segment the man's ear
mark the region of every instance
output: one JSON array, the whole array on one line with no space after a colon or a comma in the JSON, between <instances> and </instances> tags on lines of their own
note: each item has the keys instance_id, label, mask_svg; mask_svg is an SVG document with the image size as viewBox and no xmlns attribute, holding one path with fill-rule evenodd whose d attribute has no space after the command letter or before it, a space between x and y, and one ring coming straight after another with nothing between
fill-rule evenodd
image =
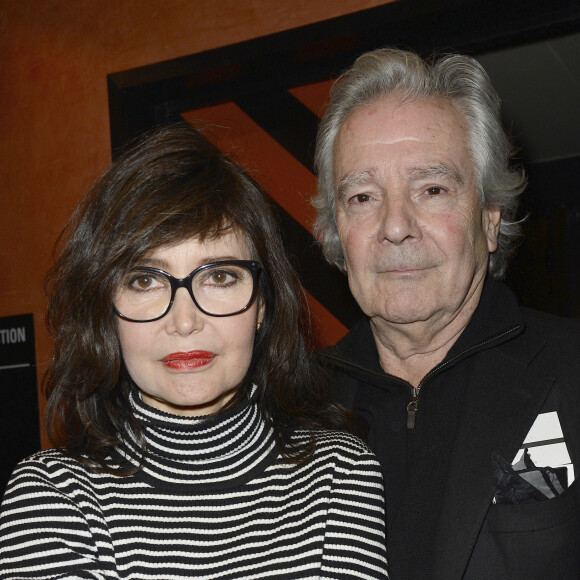
<instances>
[{"instance_id":1,"label":"man's ear","mask_svg":"<svg viewBox=\"0 0 580 580\"><path fill-rule=\"evenodd\" d=\"M487 244L489 252L492 253L497 250L500 220L501 220L501 210L496 208L483 209L483 223L487 239Z\"/></svg>"}]
</instances>

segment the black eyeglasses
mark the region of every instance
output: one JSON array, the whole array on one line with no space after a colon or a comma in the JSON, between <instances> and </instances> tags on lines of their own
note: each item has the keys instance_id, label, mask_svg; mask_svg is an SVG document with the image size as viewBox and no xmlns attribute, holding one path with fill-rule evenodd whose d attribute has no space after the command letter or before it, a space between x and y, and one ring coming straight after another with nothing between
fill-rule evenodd
<instances>
[{"instance_id":1,"label":"black eyeglasses","mask_svg":"<svg viewBox=\"0 0 580 580\"><path fill-rule=\"evenodd\" d=\"M132 269L125 274L119 283L114 295L113 304L115 313L125 320L135 322L148 322L158 320L167 314L171 308L178 288L186 288L198 309L210 316L219 317L232 316L243 312L249 308L256 298L258 287L258 277L261 267L260 262L249 260L226 260L205 264L192 271L187 277L179 279L160 269L149 267L140 267Z\"/></svg>"}]
</instances>

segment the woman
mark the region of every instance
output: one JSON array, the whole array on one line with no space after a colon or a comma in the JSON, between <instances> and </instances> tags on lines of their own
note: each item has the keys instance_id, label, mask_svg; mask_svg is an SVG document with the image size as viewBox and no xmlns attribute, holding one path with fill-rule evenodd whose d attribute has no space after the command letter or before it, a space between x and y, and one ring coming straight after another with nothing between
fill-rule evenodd
<instances>
[{"instance_id":1,"label":"woman","mask_svg":"<svg viewBox=\"0 0 580 580\"><path fill-rule=\"evenodd\" d=\"M385 565L382 481L375 457L353 436L337 431L345 426L344 412L327 401L308 347L307 313L265 197L255 182L191 127L179 125L158 130L112 165L81 203L67 227L62 249L48 280L49 299L48 322L56 348L46 376L48 431L60 448L43 451L22 462L15 471L3 499L0 534L1 578L385 578Z\"/></svg>"}]
</instances>

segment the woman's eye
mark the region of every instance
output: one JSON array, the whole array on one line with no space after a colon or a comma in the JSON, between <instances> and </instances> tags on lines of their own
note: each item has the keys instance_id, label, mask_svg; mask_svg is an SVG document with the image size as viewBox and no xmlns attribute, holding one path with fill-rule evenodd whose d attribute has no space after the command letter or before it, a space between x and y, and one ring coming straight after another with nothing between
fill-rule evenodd
<instances>
[{"instance_id":1,"label":"woman's eye","mask_svg":"<svg viewBox=\"0 0 580 580\"><path fill-rule=\"evenodd\" d=\"M235 271L223 270L215 270L210 273L206 280L206 283L217 286L231 286L237 283L241 279L242 274Z\"/></svg>"},{"instance_id":2,"label":"woman's eye","mask_svg":"<svg viewBox=\"0 0 580 580\"><path fill-rule=\"evenodd\" d=\"M143 273L141 274L136 274L129 280L128 287L133 290L140 291L145 291L150 290L155 288L159 285L159 281L156 276L149 274Z\"/></svg>"},{"instance_id":3,"label":"woman's eye","mask_svg":"<svg viewBox=\"0 0 580 580\"><path fill-rule=\"evenodd\" d=\"M226 272L222 271L215 271L211 273L210 282L217 285L221 285L225 284L230 281L231 275Z\"/></svg>"},{"instance_id":4,"label":"woman's eye","mask_svg":"<svg viewBox=\"0 0 580 580\"><path fill-rule=\"evenodd\" d=\"M134 280L133 285L141 289L146 289L150 287L152 283L152 280L150 276L140 276Z\"/></svg>"}]
</instances>

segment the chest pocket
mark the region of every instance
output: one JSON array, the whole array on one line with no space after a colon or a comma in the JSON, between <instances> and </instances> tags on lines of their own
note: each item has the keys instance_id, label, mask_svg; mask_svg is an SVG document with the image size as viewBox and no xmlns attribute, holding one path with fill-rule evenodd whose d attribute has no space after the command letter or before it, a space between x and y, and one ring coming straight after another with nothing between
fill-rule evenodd
<instances>
[{"instance_id":1,"label":"chest pocket","mask_svg":"<svg viewBox=\"0 0 580 580\"><path fill-rule=\"evenodd\" d=\"M527 504L491 505L476 545L465 576L465 580L508 578L512 580L554 579L567 580L578 580L580 576L580 491L578 479L561 495L552 499Z\"/></svg>"}]
</instances>

